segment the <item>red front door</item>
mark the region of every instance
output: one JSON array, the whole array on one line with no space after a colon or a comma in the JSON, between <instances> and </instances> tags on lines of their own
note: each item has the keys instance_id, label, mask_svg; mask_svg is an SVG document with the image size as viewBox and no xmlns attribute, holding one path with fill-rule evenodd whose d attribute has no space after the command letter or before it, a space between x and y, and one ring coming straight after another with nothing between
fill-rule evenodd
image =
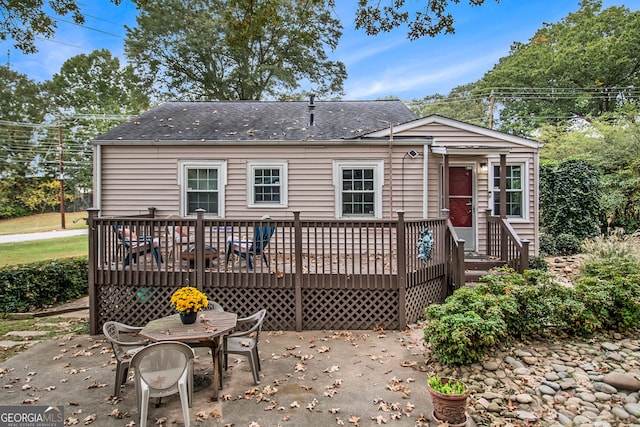
<instances>
[{"instance_id":1,"label":"red front door","mask_svg":"<svg viewBox=\"0 0 640 427\"><path fill-rule=\"evenodd\" d=\"M472 170L464 167L449 167L449 191L450 195L449 200L450 216L452 223L455 227L473 227L472 216Z\"/></svg>"}]
</instances>

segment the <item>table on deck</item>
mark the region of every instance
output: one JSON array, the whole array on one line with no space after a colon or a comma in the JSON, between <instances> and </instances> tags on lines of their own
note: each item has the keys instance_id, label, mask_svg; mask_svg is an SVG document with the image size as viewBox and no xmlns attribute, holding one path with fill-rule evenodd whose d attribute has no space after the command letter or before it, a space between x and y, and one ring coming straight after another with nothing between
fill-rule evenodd
<instances>
[{"instance_id":1,"label":"table on deck","mask_svg":"<svg viewBox=\"0 0 640 427\"><path fill-rule=\"evenodd\" d=\"M186 325L181 322L179 314L169 316L151 321L138 334L155 342L166 341L179 341L187 344L197 342L211 349L213 361L213 370L214 400L218 399L220 384L219 352L221 347L221 338L234 330L237 323L237 315L233 313L210 310L206 310L199 313L195 323Z\"/></svg>"}]
</instances>

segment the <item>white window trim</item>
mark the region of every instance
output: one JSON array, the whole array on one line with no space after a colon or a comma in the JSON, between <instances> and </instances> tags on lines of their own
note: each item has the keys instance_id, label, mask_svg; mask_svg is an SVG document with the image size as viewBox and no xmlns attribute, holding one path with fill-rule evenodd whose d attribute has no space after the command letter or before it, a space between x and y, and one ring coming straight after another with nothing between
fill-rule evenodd
<instances>
[{"instance_id":1,"label":"white window trim","mask_svg":"<svg viewBox=\"0 0 640 427\"><path fill-rule=\"evenodd\" d=\"M178 182L180 205L180 216L185 217L194 217L194 214L187 214L186 201L187 169L192 168L201 168L218 169L218 193L219 197L218 204L219 210L218 214L205 213L205 217L223 218L225 214L225 193L227 178L227 162L223 160L178 160Z\"/></svg>"},{"instance_id":2,"label":"white window trim","mask_svg":"<svg viewBox=\"0 0 640 427\"><path fill-rule=\"evenodd\" d=\"M288 205L288 161L275 161L253 160L247 162L247 188L246 192L247 198L247 206L250 208L286 208ZM255 179L255 169L280 169L280 203L254 203L254 195L255 189L254 185Z\"/></svg>"},{"instance_id":3,"label":"white window trim","mask_svg":"<svg viewBox=\"0 0 640 427\"><path fill-rule=\"evenodd\" d=\"M362 218L366 219L371 218L382 219L382 204L384 177L384 160L374 161L342 160L334 160L333 165L333 174L335 214L337 219L348 218ZM374 216L355 216L342 214L342 170L351 168L370 168L374 169L374 189L375 193Z\"/></svg>"},{"instance_id":4,"label":"white window trim","mask_svg":"<svg viewBox=\"0 0 640 427\"><path fill-rule=\"evenodd\" d=\"M529 210L529 160L522 160L512 159L506 162L506 166L522 166L522 199L523 197L522 210L523 214L521 217L507 216L507 221L514 223L520 223L529 222L530 213ZM489 161L489 190L490 196L489 205L493 211L495 192L493 187L494 175L493 171L495 166L500 166L500 161Z\"/></svg>"}]
</instances>

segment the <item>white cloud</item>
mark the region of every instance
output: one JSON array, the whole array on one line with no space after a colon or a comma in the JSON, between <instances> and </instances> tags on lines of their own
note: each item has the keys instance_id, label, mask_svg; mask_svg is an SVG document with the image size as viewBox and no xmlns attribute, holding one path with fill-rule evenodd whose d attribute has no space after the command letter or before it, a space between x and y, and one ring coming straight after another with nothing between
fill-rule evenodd
<instances>
[{"instance_id":1,"label":"white cloud","mask_svg":"<svg viewBox=\"0 0 640 427\"><path fill-rule=\"evenodd\" d=\"M404 94L411 94L410 98L419 98L436 93L447 94L452 88L461 84L469 83L481 77L485 72L491 68L503 53L497 51L462 62L448 62L446 57L439 59L434 62L429 60L411 62L402 66L396 65L385 69L382 73L374 74L360 74L357 81L346 81L345 90L347 99L368 99L393 95L405 98ZM468 81L461 83L466 75Z\"/></svg>"}]
</instances>

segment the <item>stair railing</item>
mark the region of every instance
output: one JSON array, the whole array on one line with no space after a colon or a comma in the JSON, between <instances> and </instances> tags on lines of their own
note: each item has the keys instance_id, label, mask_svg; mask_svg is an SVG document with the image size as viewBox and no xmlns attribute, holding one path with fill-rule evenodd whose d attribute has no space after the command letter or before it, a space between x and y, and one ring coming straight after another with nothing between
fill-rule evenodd
<instances>
[{"instance_id":1,"label":"stair railing","mask_svg":"<svg viewBox=\"0 0 640 427\"><path fill-rule=\"evenodd\" d=\"M529 240L525 239L520 239L517 233L506 219L499 216L491 215L491 209L486 209L487 227L487 255L498 258L514 270L520 273L529 268Z\"/></svg>"},{"instance_id":2,"label":"stair railing","mask_svg":"<svg viewBox=\"0 0 640 427\"><path fill-rule=\"evenodd\" d=\"M445 243L445 253L447 257L446 270L447 268L447 275L448 293L450 294L457 289L464 286L466 278L465 277L465 257L464 252L465 240L459 239L451 221L448 217L448 209L442 209L443 216L447 218L446 236Z\"/></svg>"}]
</instances>

